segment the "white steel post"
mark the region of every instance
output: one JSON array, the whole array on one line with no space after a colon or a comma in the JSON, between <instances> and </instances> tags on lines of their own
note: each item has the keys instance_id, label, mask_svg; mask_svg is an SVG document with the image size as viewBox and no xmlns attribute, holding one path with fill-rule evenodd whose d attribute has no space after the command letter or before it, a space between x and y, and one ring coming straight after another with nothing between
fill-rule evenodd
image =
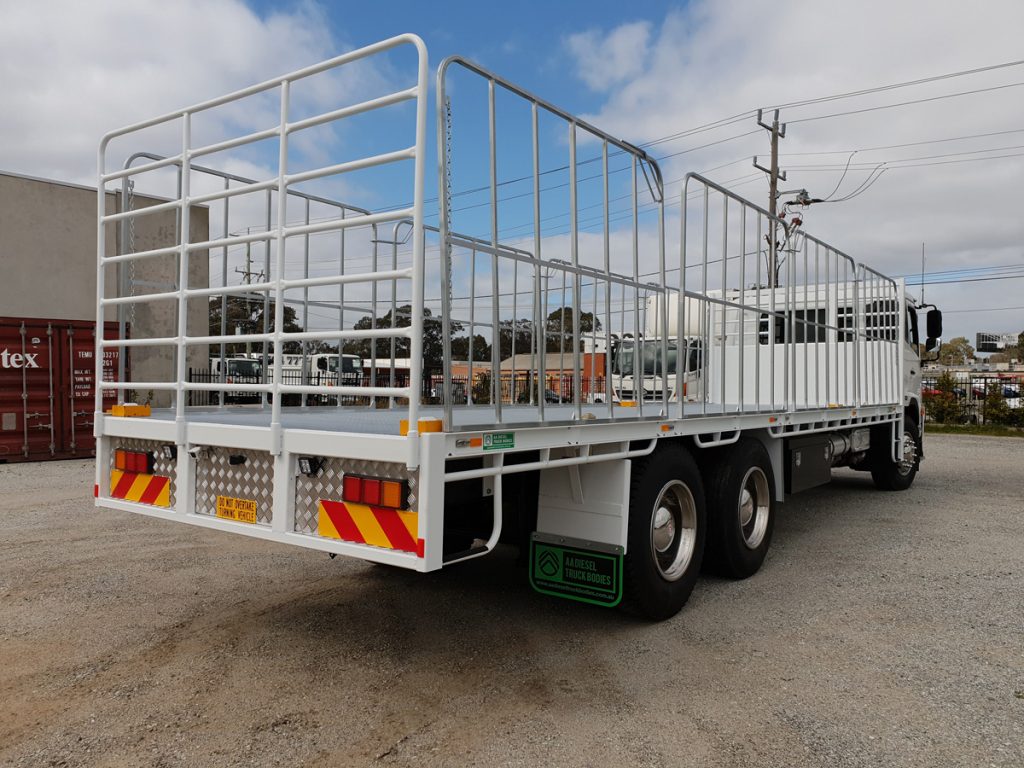
<instances>
[{"instance_id":1,"label":"white steel post","mask_svg":"<svg viewBox=\"0 0 1024 768\"><path fill-rule=\"evenodd\" d=\"M175 412L177 456L177 465L175 474L176 486L175 492L177 510L190 511L194 503L193 492L195 476L195 461L187 452L185 387L186 363L186 344L187 326L190 223L189 209L190 179L191 114L187 112L182 115L182 146L180 180L181 226L179 230L179 263L177 353L177 372ZM121 349L122 356L127 350Z\"/></svg>"},{"instance_id":2,"label":"white steel post","mask_svg":"<svg viewBox=\"0 0 1024 768\"><path fill-rule=\"evenodd\" d=\"M277 222L275 270L275 279L267 282L275 283L274 322L274 373L272 386L273 398L271 414L271 453L276 457L280 455L282 450L282 435L281 428L283 348L281 337L284 330L284 292L283 287L286 249L285 232L287 213L287 177L288 141L287 127L290 81L286 80L281 83L280 101L279 162L277 185Z\"/></svg>"},{"instance_id":3,"label":"white steel post","mask_svg":"<svg viewBox=\"0 0 1024 768\"><path fill-rule=\"evenodd\" d=\"M408 467L413 470L419 466L419 443L418 420L420 400L422 393L422 377L424 286L424 253L425 247L423 221L425 160L427 70L428 66L426 46L418 37L410 37L410 41L415 45L418 55L416 138L414 167L413 240L413 259L411 288L412 308L410 348L409 404L408 417L409 424L408 439L409 454Z\"/></svg>"},{"instance_id":4,"label":"white steel post","mask_svg":"<svg viewBox=\"0 0 1024 768\"><path fill-rule=\"evenodd\" d=\"M96 325L94 337L94 403L93 432L96 442L96 450L97 456L95 478L96 493L100 496L109 496L107 465L104 436L103 389L103 368L104 352L102 341L105 334L105 323L103 298L105 293L105 225L104 221L106 198L104 178L105 170L105 151L109 138L104 137L98 150L97 161L98 172L97 191L97 276ZM122 348L118 354L125 353Z\"/></svg>"},{"instance_id":5,"label":"white steel post","mask_svg":"<svg viewBox=\"0 0 1024 768\"><path fill-rule=\"evenodd\" d=\"M424 556L421 570L430 571L440 569L443 563L444 501L445 467L445 450L446 436L441 433L427 433L422 437L423 448L417 493L418 531L418 538L424 542Z\"/></svg>"}]
</instances>

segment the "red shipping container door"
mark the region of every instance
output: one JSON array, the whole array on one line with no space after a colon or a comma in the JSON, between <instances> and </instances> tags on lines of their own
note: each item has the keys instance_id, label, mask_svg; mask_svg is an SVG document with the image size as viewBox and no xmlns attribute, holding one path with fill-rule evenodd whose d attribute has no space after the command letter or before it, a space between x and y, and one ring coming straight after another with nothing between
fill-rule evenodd
<instances>
[{"instance_id":1,"label":"red shipping container door","mask_svg":"<svg viewBox=\"0 0 1024 768\"><path fill-rule=\"evenodd\" d=\"M86 321L0 318L0 462L24 461L93 456L95 443L93 432L95 360L95 323ZM119 350L108 350L105 354L103 380L116 380ZM117 402L117 392L112 390L104 398L104 411ZM106 338L117 338L117 323L109 322L105 329Z\"/></svg>"}]
</instances>

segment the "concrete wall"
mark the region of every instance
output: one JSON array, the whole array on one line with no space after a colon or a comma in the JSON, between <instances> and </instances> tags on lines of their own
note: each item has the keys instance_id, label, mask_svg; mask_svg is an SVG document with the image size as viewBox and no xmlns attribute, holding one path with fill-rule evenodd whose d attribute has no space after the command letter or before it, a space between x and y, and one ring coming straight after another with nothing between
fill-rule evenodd
<instances>
[{"instance_id":1,"label":"concrete wall","mask_svg":"<svg viewBox=\"0 0 1024 768\"><path fill-rule=\"evenodd\" d=\"M0 173L0 315L27 318L94 320L96 313L96 266L97 194L93 188ZM107 296L115 296L119 279L137 294L174 290L178 273L174 255L139 261L119 275L114 267L108 268L105 278ZM125 309L131 337L160 337L176 335L174 302L158 302ZM131 350L132 381L174 381L173 347L142 347ZM175 244L175 216L173 211L137 217L132 238L135 252ZM191 301L188 312L188 333L200 335L208 332L208 311L205 300ZM190 242L200 242L209 239L209 211L197 205L190 212ZM205 251L190 256L189 287L209 286L209 263ZM121 226L109 224L105 235L107 256L123 250ZM133 397L162 407L170 404L170 393L139 391ZM208 356L204 346L190 349L186 363L192 367L206 368ZM109 214L119 209L119 195L107 194L106 209ZM149 206L158 201L136 196L134 208ZM108 308L106 320L117 320L116 308Z\"/></svg>"}]
</instances>

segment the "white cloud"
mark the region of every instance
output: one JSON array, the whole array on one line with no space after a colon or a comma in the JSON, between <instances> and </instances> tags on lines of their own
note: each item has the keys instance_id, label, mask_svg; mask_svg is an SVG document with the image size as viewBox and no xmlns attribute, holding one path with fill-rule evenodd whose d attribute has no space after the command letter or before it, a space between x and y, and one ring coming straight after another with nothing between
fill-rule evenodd
<instances>
[{"instance_id":1,"label":"white cloud","mask_svg":"<svg viewBox=\"0 0 1024 768\"><path fill-rule=\"evenodd\" d=\"M96 146L107 131L229 92L335 55L340 51L321 10L314 3L297 5L293 10L260 17L239 0L139 0L135 2L58 0L50 3L5 3L0 31L0 75L7 107L0 117L0 169L94 185ZM202 124L203 138L217 138L240 125L265 127L278 119L274 105L249 102L243 110L221 110ZM323 86L317 91L310 88L309 100L324 99Z\"/></svg>"},{"instance_id":2,"label":"white cloud","mask_svg":"<svg viewBox=\"0 0 1024 768\"><path fill-rule=\"evenodd\" d=\"M703 0L668 14L657 26L641 30L633 23L605 31L590 30L567 39L566 48L586 85L608 90L601 109L586 118L613 134L641 143L754 108L1022 59L1019 30L1024 29L1024 6L1015 0L988 3L976 13L965 13L961 5L929 2L779 3L761 6L735 0ZM1020 216L1023 156L993 160L890 170L862 196L841 204L812 207L805 216L808 230L888 274L918 274L922 241L926 243L928 271L1024 262L1024 217ZM784 189L805 187L815 196L828 194L837 184L847 155L802 155L798 153L877 147L1024 128L1021 86L907 107L807 122L801 118L1024 81L1024 66L1012 68L839 101L782 110L790 129L781 144L782 166L791 168ZM767 133L757 133L663 161L666 180L680 179L685 173L731 163L709 174L718 181L738 179L752 172L751 155L767 156ZM927 296L949 310L1018 305L1024 279L927 287ZM1024 133L857 153L853 161L873 165L882 161L1024 145ZM1024 311L949 314L946 335L972 335L977 330L1017 331L1024 328ZM753 118L651 148L658 157L755 130ZM759 179L737 190L764 205L767 185ZM860 167L846 176L839 194L854 190L869 174ZM826 163L839 164L831 170L804 167ZM988 153L996 156L1023 152L1020 148ZM966 159L965 155L920 162Z\"/></svg>"},{"instance_id":3,"label":"white cloud","mask_svg":"<svg viewBox=\"0 0 1024 768\"><path fill-rule=\"evenodd\" d=\"M647 58L651 24L645 21L625 24L617 27L604 35L596 29L570 35L566 40L566 46L573 55L577 64L577 73L590 88L599 91L636 76L642 72Z\"/></svg>"}]
</instances>

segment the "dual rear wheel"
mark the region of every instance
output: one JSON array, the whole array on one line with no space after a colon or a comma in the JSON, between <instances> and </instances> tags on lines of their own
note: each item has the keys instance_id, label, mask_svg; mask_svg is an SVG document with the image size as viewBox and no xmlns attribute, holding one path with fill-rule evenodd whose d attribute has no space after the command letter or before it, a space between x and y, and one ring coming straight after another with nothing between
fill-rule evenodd
<instances>
[{"instance_id":1,"label":"dual rear wheel","mask_svg":"<svg viewBox=\"0 0 1024 768\"><path fill-rule=\"evenodd\" d=\"M689 598L705 560L713 570L734 578L744 578L758 571L770 543L774 521L774 480L770 460L763 446L754 439L743 439L738 443L704 457L703 472L689 452L677 444L667 444L645 459L632 463L627 553L624 564L625 589L624 605L633 612L653 620L667 619L679 611Z\"/></svg>"}]
</instances>

